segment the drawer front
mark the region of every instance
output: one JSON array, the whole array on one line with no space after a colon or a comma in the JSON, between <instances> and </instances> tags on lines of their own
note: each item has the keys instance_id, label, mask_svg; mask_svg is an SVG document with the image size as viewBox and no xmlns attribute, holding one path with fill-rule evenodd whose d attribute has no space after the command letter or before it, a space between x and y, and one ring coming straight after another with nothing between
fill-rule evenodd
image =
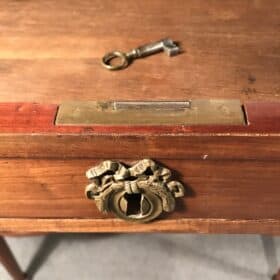
<instances>
[{"instance_id":1,"label":"drawer front","mask_svg":"<svg viewBox=\"0 0 280 280\"><path fill-rule=\"evenodd\" d=\"M162 165L172 170L176 178L185 185L185 197L176 199L176 208L174 212L161 215L161 219L198 218L233 219L280 219L280 195L279 188L280 176L279 169L280 163L276 161L230 161L206 160L160 160ZM99 211L94 203L85 197L84 191L89 182L85 175L86 171L91 167L101 162L101 160L90 160L72 159L68 160L2 159L0 163L0 218L88 218L93 219L100 218L104 219L113 217L112 214L103 214ZM132 163L124 160L123 162Z\"/></svg>"}]
</instances>

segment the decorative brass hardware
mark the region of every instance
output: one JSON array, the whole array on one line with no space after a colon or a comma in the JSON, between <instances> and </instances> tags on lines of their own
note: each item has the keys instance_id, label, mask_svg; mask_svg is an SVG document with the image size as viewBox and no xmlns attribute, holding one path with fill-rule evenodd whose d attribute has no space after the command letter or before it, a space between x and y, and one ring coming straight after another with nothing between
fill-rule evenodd
<instances>
[{"instance_id":1,"label":"decorative brass hardware","mask_svg":"<svg viewBox=\"0 0 280 280\"><path fill-rule=\"evenodd\" d=\"M87 198L94 199L98 209L102 212L112 212L120 218L125 220L144 223L152 220L158 217L163 211L170 212L174 210L175 206L175 198L184 196L184 186L179 182L171 179L171 170L161 166L150 159L144 159L129 167L121 163L108 160L90 169L86 172L86 176L92 182L86 188L85 193Z\"/></svg>"},{"instance_id":2,"label":"decorative brass hardware","mask_svg":"<svg viewBox=\"0 0 280 280\"><path fill-rule=\"evenodd\" d=\"M239 100L208 99L210 100L160 101L105 101L69 102L61 104L59 107L55 123L57 125L77 125L81 126L94 125L180 125L246 125L246 122L243 110Z\"/></svg>"}]
</instances>

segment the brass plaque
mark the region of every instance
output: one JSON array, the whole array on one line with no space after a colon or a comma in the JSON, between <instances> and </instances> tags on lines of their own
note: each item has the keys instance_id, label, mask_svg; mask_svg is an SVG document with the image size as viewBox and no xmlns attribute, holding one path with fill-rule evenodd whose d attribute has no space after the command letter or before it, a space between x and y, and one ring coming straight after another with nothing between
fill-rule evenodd
<instances>
[{"instance_id":1,"label":"brass plaque","mask_svg":"<svg viewBox=\"0 0 280 280\"><path fill-rule=\"evenodd\" d=\"M59 107L55 123L58 125L77 125L81 126L96 125L246 125L245 115L239 100L234 100L210 99L208 100L174 101L106 101L72 102L62 103Z\"/></svg>"}]
</instances>

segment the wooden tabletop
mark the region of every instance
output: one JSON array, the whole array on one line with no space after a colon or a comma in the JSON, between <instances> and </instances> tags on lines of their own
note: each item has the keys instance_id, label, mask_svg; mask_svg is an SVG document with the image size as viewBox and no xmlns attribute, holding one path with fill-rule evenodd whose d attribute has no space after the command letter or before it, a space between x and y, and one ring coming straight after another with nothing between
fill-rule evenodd
<instances>
[{"instance_id":1,"label":"wooden tabletop","mask_svg":"<svg viewBox=\"0 0 280 280\"><path fill-rule=\"evenodd\" d=\"M34 1L0 1L0 102L32 101L46 103L59 103L67 100L94 100L115 99L140 100L206 98L238 98L242 101L255 100L280 100L280 0L264 0L246 1L242 0L222 1L164 1L160 0L132 1L79 0ZM162 53L137 61L124 70L115 72L111 72L101 67L100 60L105 53L112 50L127 51L139 45L157 40L167 36L180 43L184 53L171 58Z\"/></svg>"}]
</instances>

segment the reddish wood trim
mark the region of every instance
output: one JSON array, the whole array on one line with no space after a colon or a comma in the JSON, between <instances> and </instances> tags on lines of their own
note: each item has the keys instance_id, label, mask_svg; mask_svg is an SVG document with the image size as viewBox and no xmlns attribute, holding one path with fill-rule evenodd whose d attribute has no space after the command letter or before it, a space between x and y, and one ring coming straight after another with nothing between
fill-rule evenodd
<instances>
[{"instance_id":1,"label":"reddish wood trim","mask_svg":"<svg viewBox=\"0 0 280 280\"><path fill-rule=\"evenodd\" d=\"M249 125L247 126L132 126L88 126L84 127L70 126L55 126L54 123L58 105L54 105L30 103L0 103L0 133L83 133L110 134L114 133L125 134L163 134L170 133L174 134L205 133L215 134L242 133L280 133L280 102L247 102L244 106Z\"/></svg>"},{"instance_id":2,"label":"reddish wood trim","mask_svg":"<svg viewBox=\"0 0 280 280\"><path fill-rule=\"evenodd\" d=\"M145 224L140 224L130 223L117 219L14 219L0 218L0 232L7 234L20 234L25 233L29 234L34 233L61 232L144 232L175 232L198 233L222 233L255 234L261 234L280 235L280 220L271 219L259 220L239 220L217 219L184 219L160 220Z\"/></svg>"},{"instance_id":3,"label":"reddish wood trim","mask_svg":"<svg viewBox=\"0 0 280 280\"><path fill-rule=\"evenodd\" d=\"M6 242L3 237L0 236L0 261L7 270L10 273L14 280L22 280L26 279L19 266L7 243Z\"/></svg>"},{"instance_id":4,"label":"reddish wood trim","mask_svg":"<svg viewBox=\"0 0 280 280\"><path fill-rule=\"evenodd\" d=\"M3 132L7 131L14 132L24 132L28 133L33 132L42 132L53 129L55 128L54 124L55 114L56 116L57 105L45 105L33 103L0 103L0 131Z\"/></svg>"}]
</instances>

